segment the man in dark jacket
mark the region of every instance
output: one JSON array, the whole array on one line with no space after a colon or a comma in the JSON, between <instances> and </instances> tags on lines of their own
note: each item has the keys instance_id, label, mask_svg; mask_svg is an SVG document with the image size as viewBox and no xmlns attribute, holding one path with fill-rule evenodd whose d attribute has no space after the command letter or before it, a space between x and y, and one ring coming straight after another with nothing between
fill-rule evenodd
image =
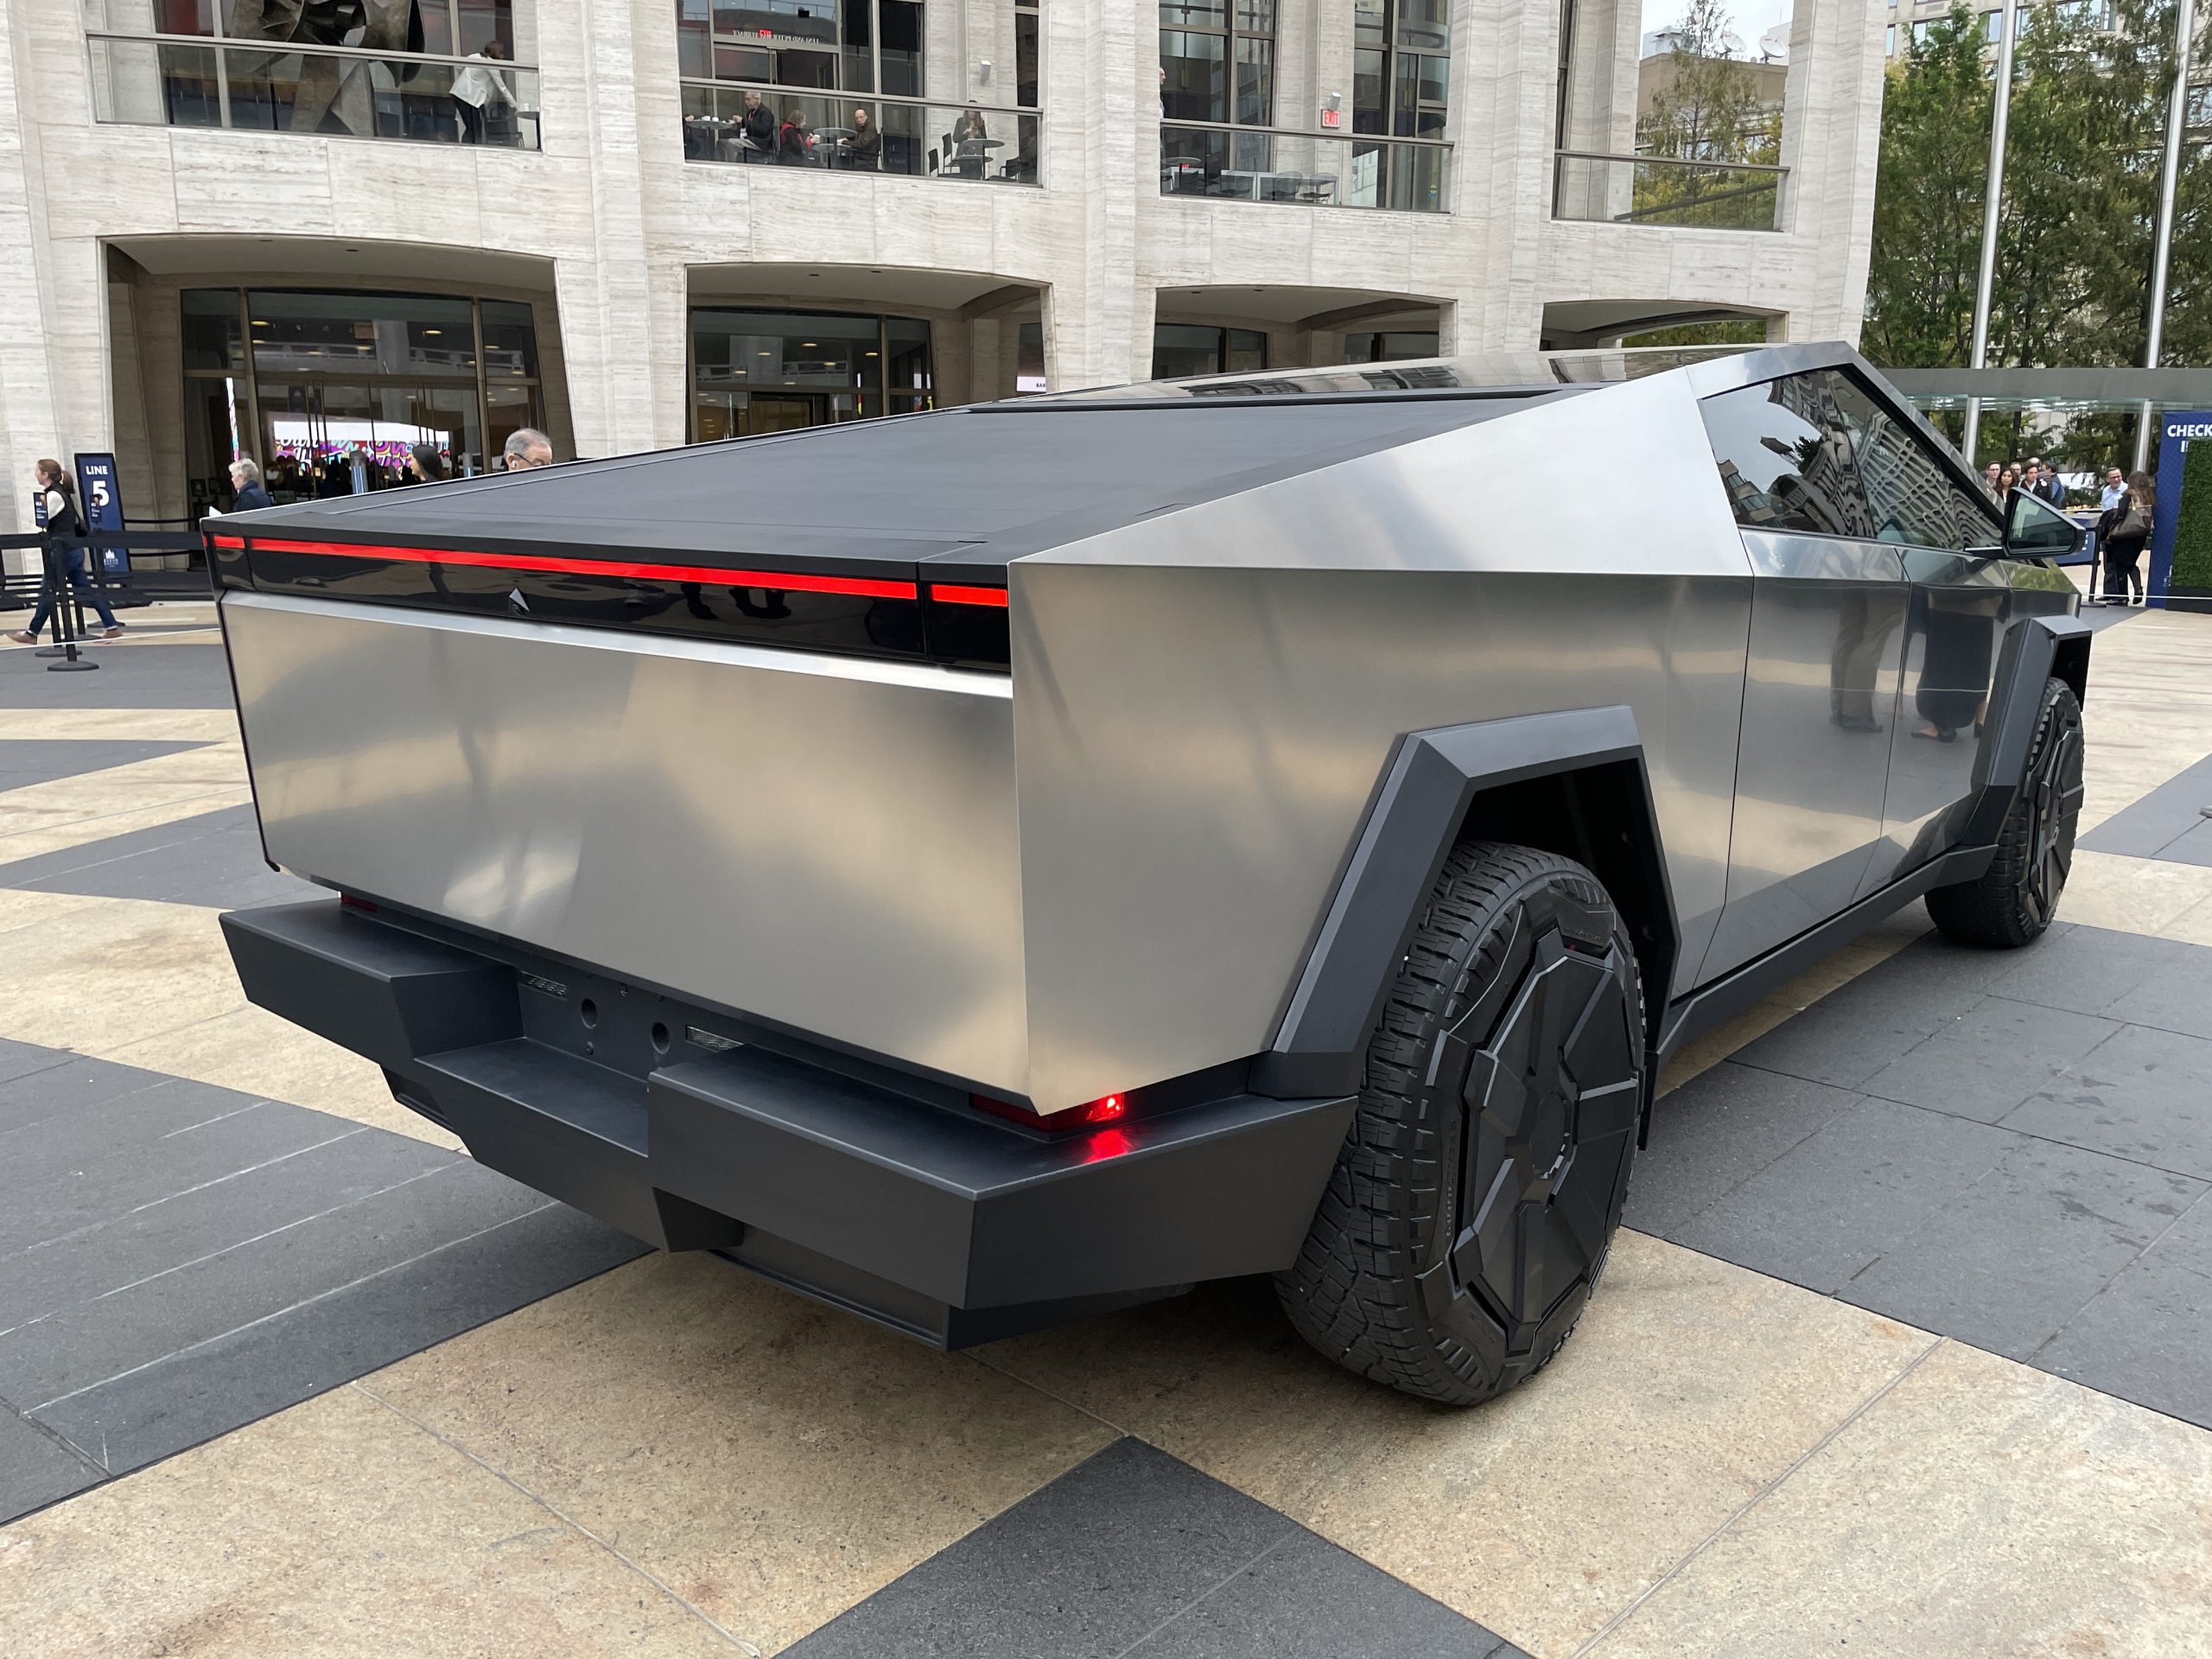
<instances>
[{"instance_id":1,"label":"man in dark jacket","mask_svg":"<svg viewBox=\"0 0 2212 1659\"><path fill-rule=\"evenodd\" d=\"M276 505L265 486L258 464L250 458L241 457L231 462L229 470L234 490L233 512L250 511Z\"/></svg>"},{"instance_id":2,"label":"man in dark jacket","mask_svg":"<svg viewBox=\"0 0 2212 1659\"><path fill-rule=\"evenodd\" d=\"M741 159L747 162L770 161L773 158L777 145L777 123L772 111L765 105L759 93L748 92L743 95L743 107L739 120Z\"/></svg>"}]
</instances>

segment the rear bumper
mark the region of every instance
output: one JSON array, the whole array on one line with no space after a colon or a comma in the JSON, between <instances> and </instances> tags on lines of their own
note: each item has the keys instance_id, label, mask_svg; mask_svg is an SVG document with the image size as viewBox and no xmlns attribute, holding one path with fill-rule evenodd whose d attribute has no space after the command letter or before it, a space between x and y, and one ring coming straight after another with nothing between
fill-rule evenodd
<instances>
[{"instance_id":1,"label":"rear bumper","mask_svg":"<svg viewBox=\"0 0 2212 1659\"><path fill-rule=\"evenodd\" d=\"M663 1249L711 1249L757 1272L945 1346L959 1346L1172 1292L1199 1281L1287 1268L1302 1243L1352 1112L1351 1098L1289 1101L1238 1094L1074 1135L1045 1136L915 1094L728 1039L728 1020L594 976L432 938L327 900L226 914L222 924L247 995L255 1002L382 1065L401 1102L454 1131L477 1160Z\"/></svg>"}]
</instances>

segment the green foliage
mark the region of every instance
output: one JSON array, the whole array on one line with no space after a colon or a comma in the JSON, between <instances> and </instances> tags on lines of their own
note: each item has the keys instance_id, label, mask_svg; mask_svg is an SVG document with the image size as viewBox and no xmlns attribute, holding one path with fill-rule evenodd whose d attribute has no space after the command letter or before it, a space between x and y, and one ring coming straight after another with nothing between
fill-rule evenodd
<instances>
[{"instance_id":1,"label":"green foliage","mask_svg":"<svg viewBox=\"0 0 2212 1659\"><path fill-rule=\"evenodd\" d=\"M1654 330L1624 338L1620 343L1624 347L1688 347L1762 344L1767 339L1767 325L1762 319L1750 318L1687 324Z\"/></svg>"},{"instance_id":2,"label":"green foliage","mask_svg":"<svg viewBox=\"0 0 2212 1659\"><path fill-rule=\"evenodd\" d=\"M1750 66L1725 55L1732 19L1721 0L1688 0L1681 19L1670 26L1669 73L1637 122L1637 154L1676 161L1775 165L1780 156L1780 108L1762 99L1757 76ZM1633 216L1637 222L1732 228L1773 228L1777 196L1775 175L1674 166L1637 167L1633 185Z\"/></svg>"},{"instance_id":3,"label":"green foliage","mask_svg":"<svg viewBox=\"0 0 2212 1659\"><path fill-rule=\"evenodd\" d=\"M2173 587L2212 591L2212 441L2199 439L2190 446L2195 452L2193 463L2184 466L2175 533L2171 580Z\"/></svg>"}]
</instances>

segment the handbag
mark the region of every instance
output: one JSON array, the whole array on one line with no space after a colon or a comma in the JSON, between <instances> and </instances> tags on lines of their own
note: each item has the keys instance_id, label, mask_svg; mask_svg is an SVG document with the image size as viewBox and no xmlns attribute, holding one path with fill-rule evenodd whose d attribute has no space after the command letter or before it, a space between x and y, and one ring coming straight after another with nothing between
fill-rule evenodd
<instances>
[{"instance_id":1,"label":"handbag","mask_svg":"<svg viewBox=\"0 0 2212 1659\"><path fill-rule=\"evenodd\" d=\"M2151 531L2151 524L2147 514L2139 506L2131 505L2113 532L2113 539L2148 537Z\"/></svg>"}]
</instances>

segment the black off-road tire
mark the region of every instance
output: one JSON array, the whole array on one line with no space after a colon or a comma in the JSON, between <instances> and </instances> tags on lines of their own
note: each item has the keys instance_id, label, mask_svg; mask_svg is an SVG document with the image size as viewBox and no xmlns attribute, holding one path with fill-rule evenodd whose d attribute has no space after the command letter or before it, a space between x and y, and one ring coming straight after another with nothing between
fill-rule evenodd
<instances>
[{"instance_id":1,"label":"black off-road tire","mask_svg":"<svg viewBox=\"0 0 2212 1659\"><path fill-rule=\"evenodd\" d=\"M1929 915L1943 935L1960 943L1997 948L2018 948L2037 939L2050 925L2069 871L2082 794L2083 741L2081 708L2069 685L2054 677L2046 681L2021 783L1999 832L1997 852L1988 869L1977 880L1930 890L1925 899Z\"/></svg>"},{"instance_id":2,"label":"black off-road tire","mask_svg":"<svg viewBox=\"0 0 2212 1659\"><path fill-rule=\"evenodd\" d=\"M1275 1279L1289 1320L1320 1351L1348 1369L1408 1394L1456 1405L1486 1401L1533 1375L1559 1351L1600 1275L1625 1199L1647 1065L1640 978L1629 934L1600 882L1573 860L1523 847L1466 840L1450 854L1400 967L1370 1045L1355 1117L1298 1262Z\"/></svg>"}]
</instances>

